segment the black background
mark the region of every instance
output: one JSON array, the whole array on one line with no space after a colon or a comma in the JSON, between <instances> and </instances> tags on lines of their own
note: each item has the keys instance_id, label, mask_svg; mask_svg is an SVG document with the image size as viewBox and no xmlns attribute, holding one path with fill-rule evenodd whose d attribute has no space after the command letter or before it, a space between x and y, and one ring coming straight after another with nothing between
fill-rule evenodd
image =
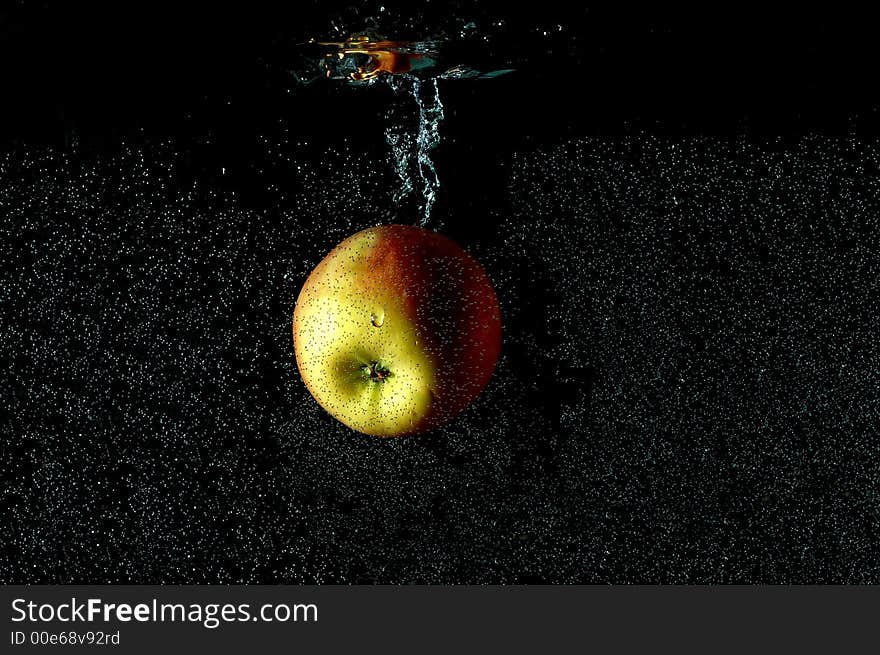
<instances>
[{"instance_id":1,"label":"black background","mask_svg":"<svg viewBox=\"0 0 880 655\"><path fill-rule=\"evenodd\" d=\"M877 47L868 15L841 9L774 8L715 3L702 9L457 3L335 5L91 4L23 2L0 7L5 397L0 575L5 582L875 582L880 580L876 315ZM302 41L359 28L372 15L387 33L430 35L471 20L493 37L484 52L467 52L483 66L518 69L499 79L442 83L445 120L435 158L442 183L436 226L478 254L494 278L505 310L505 355L492 387L456 426L414 440L382 442L355 435L319 412L297 377L289 335L291 304L308 271L334 244L361 226L414 219L389 202L395 184L382 134L394 98L387 88L293 83L291 71ZM731 211L723 226L708 222L719 203ZM690 210L675 210L681 195L691 197Z\"/></svg>"}]
</instances>

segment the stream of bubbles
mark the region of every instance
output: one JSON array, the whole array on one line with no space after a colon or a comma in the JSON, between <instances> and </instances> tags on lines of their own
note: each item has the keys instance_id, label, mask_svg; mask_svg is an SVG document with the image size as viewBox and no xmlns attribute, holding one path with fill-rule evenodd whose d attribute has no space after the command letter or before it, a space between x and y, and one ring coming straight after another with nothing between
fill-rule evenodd
<instances>
[{"instance_id":1,"label":"stream of bubbles","mask_svg":"<svg viewBox=\"0 0 880 655\"><path fill-rule=\"evenodd\" d=\"M418 109L417 128L415 134L405 120L395 121L385 129L385 139L391 149L394 168L402 184L394 195L395 202L400 203L413 194L420 214L419 226L427 227L439 187L439 179L430 155L440 140L438 128L444 116L437 78L423 81L412 75L398 75L385 78L395 93L406 95L413 100Z\"/></svg>"}]
</instances>

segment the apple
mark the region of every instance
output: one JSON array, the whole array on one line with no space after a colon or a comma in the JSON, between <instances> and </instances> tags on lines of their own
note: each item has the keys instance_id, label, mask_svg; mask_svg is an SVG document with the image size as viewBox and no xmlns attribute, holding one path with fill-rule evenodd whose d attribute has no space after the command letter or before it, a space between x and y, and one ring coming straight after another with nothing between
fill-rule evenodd
<instances>
[{"instance_id":1,"label":"apple","mask_svg":"<svg viewBox=\"0 0 880 655\"><path fill-rule=\"evenodd\" d=\"M455 242L430 230L407 225L387 225L366 229L344 240L323 259L308 277L298 297L293 317L293 333L296 361L304 383L317 402L334 417L354 430L381 437L399 436L429 431L453 419L477 397L491 378L501 350L501 311L492 283L481 265Z\"/></svg>"}]
</instances>

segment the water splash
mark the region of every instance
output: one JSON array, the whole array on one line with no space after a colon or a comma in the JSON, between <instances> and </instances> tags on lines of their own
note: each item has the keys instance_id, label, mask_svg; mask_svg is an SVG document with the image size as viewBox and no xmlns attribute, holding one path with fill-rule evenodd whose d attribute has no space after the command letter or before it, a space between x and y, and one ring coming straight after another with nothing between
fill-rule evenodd
<instances>
[{"instance_id":1,"label":"water splash","mask_svg":"<svg viewBox=\"0 0 880 655\"><path fill-rule=\"evenodd\" d=\"M471 55L479 60L486 47L486 38L473 39L480 35L474 22L462 25L456 41L461 41L451 48L456 60L449 56L451 39L441 35L416 41L389 39L371 31L367 33L356 33L341 41L320 41L313 39L301 46L308 51L311 72L293 73L302 84L309 84L319 79L339 80L358 86L370 86L384 82L398 95L412 100L390 109L390 125L385 129L385 139L391 150L393 167L400 180L400 186L392 196L398 205L406 204L420 216L418 226L427 227L441 185L430 152L440 143L439 124L445 116L439 92L438 80L492 79L513 72L510 67L484 72L457 59L468 52L460 46L471 40ZM417 115L412 115L413 108L417 109Z\"/></svg>"},{"instance_id":2,"label":"water splash","mask_svg":"<svg viewBox=\"0 0 880 655\"><path fill-rule=\"evenodd\" d=\"M439 125L444 117L443 105L440 98L438 82L436 78L423 81L412 75L398 75L385 78L390 87L398 94L407 94L418 108L417 129L415 135L406 121L395 121L385 130L385 139L391 149L394 169L401 181L401 185L394 195L395 202L401 203L414 194L421 218L418 224L423 227L428 226L440 183L430 152L440 143Z\"/></svg>"}]
</instances>

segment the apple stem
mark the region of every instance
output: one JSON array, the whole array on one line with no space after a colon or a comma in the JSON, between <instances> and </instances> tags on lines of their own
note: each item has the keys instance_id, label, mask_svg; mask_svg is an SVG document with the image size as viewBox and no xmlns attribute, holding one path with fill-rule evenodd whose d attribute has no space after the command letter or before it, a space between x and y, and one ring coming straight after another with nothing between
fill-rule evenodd
<instances>
[{"instance_id":1,"label":"apple stem","mask_svg":"<svg viewBox=\"0 0 880 655\"><path fill-rule=\"evenodd\" d=\"M367 372L372 380L376 382L385 382L387 378L392 376L392 372L376 361L373 361L364 367L365 372Z\"/></svg>"}]
</instances>

